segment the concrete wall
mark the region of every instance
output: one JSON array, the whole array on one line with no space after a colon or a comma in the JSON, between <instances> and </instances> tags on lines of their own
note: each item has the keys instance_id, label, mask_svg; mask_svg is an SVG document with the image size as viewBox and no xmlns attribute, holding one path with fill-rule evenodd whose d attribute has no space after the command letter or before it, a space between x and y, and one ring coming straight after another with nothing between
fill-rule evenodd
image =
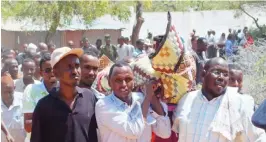
<instances>
[{"instance_id":1,"label":"concrete wall","mask_svg":"<svg viewBox=\"0 0 266 142\"><path fill-rule=\"evenodd\" d=\"M63 35L64 35L64 37L63 42L62 40L64 46L66 46L68 41L71 40L73 41L76 47L79 47L80 45L80 41L83 37L87 37L89 39L90 43L95 45L97 39L102 39L104 45L104 35L106 34L110 34L111 36L111 43L113 44L117 44L117 40L121 35L121 31L119 30L109 30L105 29L103 30L96 30L78 31L65 31Z\"/></svg>"},{"instance_id":2,"label":"concrete wall","mask_svg":"<svg viewBox=\"0 0 266 142\"><path fill-rule=\"evenodd\" d=\"M1 47L12 49L14 49L16 47L15 32L12 32L4 30L1 29Z\"/></svg>"},{"instance_id":3,"label":"concrete wall","mask_svg":"<svg viewBox=\"0 0 266 142\"><path fill-rule=\"evenodd\" d=\"M16 41L16 45L19 46L23 45L25 43L33 43L37 45L38 45L39 42L45 42L45 40L46 32L44 31L38 31L36 32L14 32L16 33L15 35L16 37L14 38L19 39L17 43ZM61 45L61 33L63 32L57 31L55 35L51 38L51 41L57 46L55 47L60 47Z\"/></svg>"}]
</instances>

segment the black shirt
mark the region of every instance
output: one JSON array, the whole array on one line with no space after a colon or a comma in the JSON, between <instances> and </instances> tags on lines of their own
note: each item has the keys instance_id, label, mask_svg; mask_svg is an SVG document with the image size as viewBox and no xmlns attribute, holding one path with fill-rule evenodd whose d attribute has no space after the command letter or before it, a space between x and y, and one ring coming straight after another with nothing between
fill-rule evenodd
<instances>
[{"instance_id":1,"label":"black shirt","mask_svg":"<svg viewBox=\"0 0 266 142\"><path fill-rule=\"evenodd\" d=\"M84 90L77 87L78 94L77 94L75 103L74 103L72 111L66 103L59 98L59 89L57 88L50 92L50 94L41 99L38 103L33 113L32 126L31 142L97 142L97 134L96 129L97 125L95 115L95 105L96 99L93 93L89 89Z\"/></svg>"}]
</instances>

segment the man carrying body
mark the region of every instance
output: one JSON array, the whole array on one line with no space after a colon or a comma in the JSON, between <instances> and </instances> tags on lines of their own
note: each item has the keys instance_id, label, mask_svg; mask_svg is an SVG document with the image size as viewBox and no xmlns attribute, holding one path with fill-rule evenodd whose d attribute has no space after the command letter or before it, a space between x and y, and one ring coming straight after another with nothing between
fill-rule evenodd
<instances>
[{"instance_id":1,"label":"man carrying body","mask_svg":"<svg viewBox=\"0 0 266 142\"><path fill-rule=\"evenodd\" d=\"M207 61L201 74L203 83L201 90L194 91L187 94L180 100L176 109L174 113L173 122L173 130L177 133L179 133L179 141L181 142L185 141L190 142L194 141L199 142L211 142L216 141L221 142L236 141L234 142L245 141L243 142L250 141L254 142L257 141L265 141L266 136L263 130L255 128L252 124L250 120L252 115L243 103L242 98L238 93L231 88L227 86L229 79L229 72L228 65L224 59L220 58L214 58Z\"/></svg>"},{"instance_id":2,"label":"man carrying body","mask_svg":"<svg viewBox=\"0 0 266 142\"><path fill-rule=\"evenodd\" d=\"M2 122L6 127L8 134L12 136L15 142L24 142L24 140L26 136L26 134L23 127L23 123L22 104L22 93L16 92L14 90L15 88L14 83L10 75L6 74L1 77L1 101L2 99L1 106L1 112ZM6 137L3 137L3 132L2 134L1 141L3 142L7 142ZM10 141L9 139L8 142Z\"/></svg>"},{"instance_id":3,"label":"man carrying body","mask_svg":"<svg viewBox=\"0 0 266 142\"><path fill-rule=\"evenodd\" d=\"M97 138L96 127L91 127L95 125L90 125L93 114L94 116L95 97L91 91L87 89L83 90L77 87L80 80L80 66L79 59L83 54L83 50L79 48L71 49L68 47L62 47L55 49L51 56L51 65L53 69L53 73L59 81L59 87L54 89L46 96L39 101L33 113L31 142L89 142L87 141L97 142Z\"/></svg>"},{"instance_id":4,"label":"man carrying body","mask_svg":"<svg viewBox=\"0 0 266 142\"><path fill-rule=\"evenodd\" d=\"M144 97L142 93L133 93L133 72L129 65L122 63L116 63L111 67L108 80L109 84L113 91L113 93L109 95L102 99L98 100L95 111L96 117L97 122L100 133L101 141L106 142L147 142L151 141L151 136L152 132L159 136L163 138L168 138L171 134L170 125L170 121L166 113L167 106L158 99L154 94L153 86L154 84L153 82L148 84L145 88L146 95Z\"/></svg>"},{"instance_id":5,"label":"man carrying body","mask_svg":"<svg viewBox=\"0 0 266 142\"><path fill-rule=\"evenodd\" d=\"M105 36L105 41L106 43L101 50L100 56L104 55L103 54L107 56L108 58L114 62L116 61L118 57L117 48L113 45L111 43L110 36L111 35L107 34Z\"/></svg>"},{"instance_id":6,"label":"man carrying body","mask_svg":"<svg viewBox=\"0 0 266 142\"><path fill-rule=\"evenodd\" d=\"M23 73L23 78L22 78L15 80L14 79L15 85L15 91L23 93L25 88L30 84L33 84L40 83L39 81L35 80L34 79L34 75L36 68L35 62L32 59L28 58L26 60L25 58L22 64L22 68L21 69Z\"/></svg>"}]
</instances>

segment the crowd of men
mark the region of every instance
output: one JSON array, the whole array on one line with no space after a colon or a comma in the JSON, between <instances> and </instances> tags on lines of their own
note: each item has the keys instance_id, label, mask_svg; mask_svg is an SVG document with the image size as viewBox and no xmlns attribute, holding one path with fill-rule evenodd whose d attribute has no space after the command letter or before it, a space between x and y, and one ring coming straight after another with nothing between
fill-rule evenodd
<instances>
[{"instance_id":1,"label":"crowd of men","mask_svg":"<svg viewBox=\"0 0 266 142\"><path fill-rule=\"evenodd\" d=\"M208 59L201 64L202 54L211 48L211 35L215 35L215 32L208 32L208 38L194 38L195 30L191 40L191 46L197 55L196 60L198 65L202 67L194 81L203 85L200 89L189 92L180 100L175 109L170 110L166 100L155 95L154 88L156 81L152 80L143 86L141 91L136 91L134 84L134 74L127 62L142 55L147 55L154 52L152 40L148 39L140 39L136 41L135 46L131 45L128 38L122 37L118 38L118 45L111 44L110 35L105 35L105 45L98 39L95 46L89 42L88 38L81 39L80 46L75 48L73 41L69 41L66 47L56 48L54 44L41 43L37 46L31 43L23 45L23 52L18 54L12 50L4 50L2 54L1 87L1 112L2 118L1 129L3 134L1 140L11 142L24 142L26 138L26 133L30 133L30 142L37 142L137 142L157 142L196 141L200 142L255 141L261 142L266 141L266 135L264 130L256 127L252 124L251 119L254 112L254 99L250 96L242 93L243 74L240 67L236 64L228 64L225 59L215 56L208 55ZM100 64L99 59L103 54L115 63L110 70L108 78L108 83L112 90L112 94L104 95L91 86L97 75ZM231 49L231 44L224 41L225 55L230 57Z\"/></svg>"}]
</instances>

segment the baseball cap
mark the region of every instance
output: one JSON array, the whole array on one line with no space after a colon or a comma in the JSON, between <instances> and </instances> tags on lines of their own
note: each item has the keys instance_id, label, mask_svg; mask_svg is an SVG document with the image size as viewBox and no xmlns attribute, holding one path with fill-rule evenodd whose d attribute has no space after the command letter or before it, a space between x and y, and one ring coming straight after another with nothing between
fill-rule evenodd
<instances>
[{"instance_id":1,"label":"baseball cap","mask_svg":"<svg viewBox=\"0 0 266 142\"><path fill-rule=\"evenodd\" d=\"M51 55L51 65L53 69L55 65L61 60L65 57L69 55L75 55L79 57L81 57L83 54L83 50L80 48L76 48L72 49L68 47L63 47L55 49Z\"/></svg>"}]
</instances>

